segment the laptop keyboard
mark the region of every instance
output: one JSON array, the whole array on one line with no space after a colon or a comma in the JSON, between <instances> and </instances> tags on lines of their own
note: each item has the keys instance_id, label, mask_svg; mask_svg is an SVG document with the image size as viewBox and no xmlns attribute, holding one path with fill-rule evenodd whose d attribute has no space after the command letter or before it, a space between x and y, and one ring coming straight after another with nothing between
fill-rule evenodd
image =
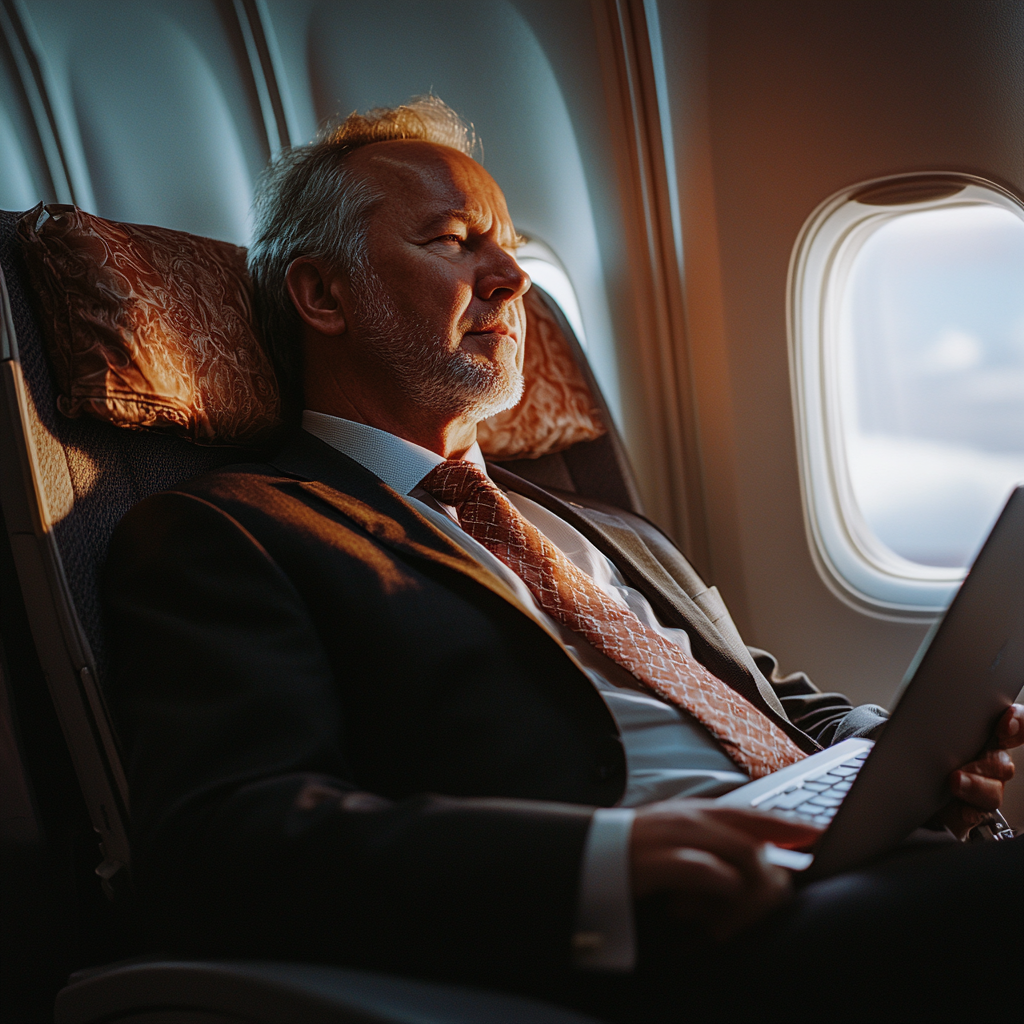
<instances>
[{"instance_id":1,"label":"laptop keyboard","mask_svg":"<svg viewBox=\"0 0 1024 1024\"><path fill-rule=\"evenodd\" d=\"M792 819L805 821L821 826L829 825L846 795L870 751L862 751L848 760L815 775L811 775L791 784L783 790L758 804L758 810L769 810Z\"/></svg>"}]
</instances>

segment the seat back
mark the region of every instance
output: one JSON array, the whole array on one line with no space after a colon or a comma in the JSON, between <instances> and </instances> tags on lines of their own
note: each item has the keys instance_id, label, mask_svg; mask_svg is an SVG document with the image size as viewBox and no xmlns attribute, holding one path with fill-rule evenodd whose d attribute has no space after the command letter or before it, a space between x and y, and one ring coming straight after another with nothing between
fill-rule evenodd
<instances>
[{"instance_id":1,"label":"seat back","mask_svg":"<svg viewBox=\"0 0 1024 1024\"><path fill-rule=\"evenodd\" d=\"M544 334L543 344L565 351L580 379L579 383L586 392L587 402L596 412L603 431L595 438L579 440L563 449L534 457L527 455L508 456L489 450L489 444L495 436L494 423L508 420L514 433L520 419L530 411L518 407L481 424L480 436L482 450L492 461L544 488L583 498L589 498L641 514L643 510L639 494L625 448L585 353L562 310L540 287L534 285L526 295L528 320L527 343L527 388L531 387L529 377L531 350ZM560 410L553 409L550 414L557 419Z\"/></svg>"},{"instance_id":2,"label":"seat back","mask_svg":"<svg viewBox=\"0 0 1024 1024\"><path fill-rule=\"evenodd\" d=\"M53 382L27 289L25 270L14 234L20 214L0 211L0 497L11 550L35 646L104 857L97 870L106 888L131 859L126 832L129 798L116 740L99 683L106 663L98 578L111 534L122 516L140 499L215 466L240 459L238 449L201 448L170 436L120 431L90 419L67 419L57 412Z\"/></svg>"}]
</instances>

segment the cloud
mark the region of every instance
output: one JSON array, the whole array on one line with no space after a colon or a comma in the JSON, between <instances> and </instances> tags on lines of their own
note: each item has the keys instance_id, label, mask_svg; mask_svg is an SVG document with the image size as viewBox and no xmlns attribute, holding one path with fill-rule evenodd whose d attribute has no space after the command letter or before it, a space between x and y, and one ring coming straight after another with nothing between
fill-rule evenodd
<instances>
[{"instance_id":1,"label":"cloud","mask_svg":"<svg viewBox=\"0 0 1024 1024\"><path fill-rule=\"evenodd\" d=\"M927 565L968 566L1015 484L1024 481L1024 453L993 454L966 446L881 434L851 434L847 440L847 460L855 497L864 519L882 542L902 557Z\"/></svg>"},{"instance_id":2,"label":"cloud","mask_svg":"<svg viewBox=\"0 0 1024 1024\"><path fill-rule=\"evenodd\" d=\"M935 373L949 373L960 372L972 369L981 362L984 352L982 342L974 335L954 327L947 327L940 334L933 345L927 352L924 359L924 368Z\"/></svg>"}]
</instances>

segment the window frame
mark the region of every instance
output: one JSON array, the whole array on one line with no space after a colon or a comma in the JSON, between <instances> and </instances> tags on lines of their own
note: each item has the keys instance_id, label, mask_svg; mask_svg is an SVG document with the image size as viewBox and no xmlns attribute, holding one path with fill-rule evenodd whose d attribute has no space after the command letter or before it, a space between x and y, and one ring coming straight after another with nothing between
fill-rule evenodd
<instances>
[{"instance_id":1,"label":"window frame","mask_svg":"<svg viewBox=\"0 0 1024 1024\"><path fill-rule=\"evenodd\" d=\"M889 176L858 183L833 194L811 214L799 234L791 256L787 294L787 322L790 368L803 510L810 551L818 573L830 590L849 606L873 617L896 621L931 622L946 609L967 571L927 566L897 556L877 539L857 507L847 466L839 388L839 320L846 281L862 245L882 224L906 213L983 203L1008 210L1024 221L1024 201L1006 187L974 175L952 172L934 172Z\"/></svg>"}]
</instances>

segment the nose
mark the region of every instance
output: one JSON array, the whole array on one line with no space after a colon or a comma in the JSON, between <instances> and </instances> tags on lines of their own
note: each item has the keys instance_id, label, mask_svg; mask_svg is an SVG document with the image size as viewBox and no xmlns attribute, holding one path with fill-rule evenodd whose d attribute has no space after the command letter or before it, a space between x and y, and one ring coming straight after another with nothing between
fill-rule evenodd
<instances>
[{"instance_id":1,"label":"nose","mask_svg":"<svg viewBox=\"0 0 1024 1024\"><path fill-rule=\"evenodd\" d=\"M529 288L531 284L529 276L509 253L496 244L488 247L485 261L477 281L476 293L478 298L490 302L510 302L522 296Z\"/></svg>"}]
</instances>

